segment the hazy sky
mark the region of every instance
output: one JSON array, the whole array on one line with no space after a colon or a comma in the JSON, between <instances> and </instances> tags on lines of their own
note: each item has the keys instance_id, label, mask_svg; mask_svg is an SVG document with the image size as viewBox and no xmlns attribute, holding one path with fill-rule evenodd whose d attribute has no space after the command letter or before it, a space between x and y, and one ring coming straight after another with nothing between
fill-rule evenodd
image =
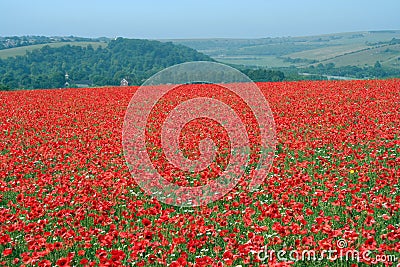
<instances>
[{"instance_id":1,"label":"hazy sky","mask_svg":"<svg viewBox=\"0 0 400 267\"><path fill-rule=\"evenodd\" d=\"M288 36L299 36L328 33L370 30L400 29L400 0L390 0L373 1L365 0L246 0L241 1L229 0L99 0L72 0L68 1L54 0L0 0L0 36L27 35L65 36L69 35L89 37L113 37L120 36L124 37L153 39L162 38L201 38L216 37L249 38Z\"/></svg>"}]
</instances>

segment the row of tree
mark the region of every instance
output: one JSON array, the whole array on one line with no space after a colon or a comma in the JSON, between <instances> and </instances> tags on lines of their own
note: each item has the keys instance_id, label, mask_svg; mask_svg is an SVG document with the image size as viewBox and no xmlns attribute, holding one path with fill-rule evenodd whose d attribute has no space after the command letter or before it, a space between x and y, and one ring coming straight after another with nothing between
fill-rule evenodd
<instances>
[{"instance_id":1,"label":"row of tree","mask_svg":"<svg viewBox=\"0 0 400 267\"><path fill-rule=\"evenodd\" d=\"M258 68L256 69L246 69L242 70L243 73L247 75L250 79L256 82L266 82L270 81L274 82L281 81L285 80L285 76L284 72L277 70L276 70Z\"/></svg>"},{"instance_id":2,"label":"row of tree","mask_svg":"<svg viewBox=\"0 0 400 267\"><path fill-rule=\"evenodd\" d=\"M362 67L354 66L344 66L336 67L334 63L323 64L321 63L316 66L317 67L312 66L307 68L304 68L303 71L308 73L320 75L324 75L341 76L359 79L374 78L381 78L400 77L400 69L385 67L378 61L373 66L366 66Z\"/></svg>"}]
</instances>

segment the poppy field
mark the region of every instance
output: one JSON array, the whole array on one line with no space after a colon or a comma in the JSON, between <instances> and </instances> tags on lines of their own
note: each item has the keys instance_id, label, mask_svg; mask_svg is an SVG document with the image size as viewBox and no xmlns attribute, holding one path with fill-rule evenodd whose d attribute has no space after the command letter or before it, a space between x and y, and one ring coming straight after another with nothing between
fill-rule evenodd
<instances>
[{"instance_id":1,"label":"poppy field","mask_svg":"<svg viewBox=\"0 0 400 267\"><path fill-rule=\"evenodd\" d=\"M244 177L237 186L220 200L196 207L179 207L162 203L145 193L137 184L126 165L122 144L122 130L126 108L138 87L114 87L0 92L0 265L5 266L292 266L397 266L400 262L400 79L386 80L340 81L316 81L257 83L272 111L275 123L277 144L272 166L260 187L254 191L248 191L248 182ZM229 159L229 145L224 130L213 122L199 120L187 125L180 146L187 158L199 158L199 140L204 137L201 131L216 140L219 154L213 167L188 181L172 179L175 183L196 186L204 184L219 175ZM162 173L168 177L169 170L162 168L164 159L159 157L160 144L155 138L147 150ZM159 128L157 119L179 95L170 95L171 99L152 111L148 124ZM247 109L239 106L245 122L252 123ZM313 251L318 257L301 259L303 251ZM344 258L347 252L360 254L355 258ZM322 252L334 249L336 258ZM276 253L267 258L265 248ZM188 93L193 91L187 84ZM228 104L232 99L226 96Z\"/></svg>"}]
</instances>

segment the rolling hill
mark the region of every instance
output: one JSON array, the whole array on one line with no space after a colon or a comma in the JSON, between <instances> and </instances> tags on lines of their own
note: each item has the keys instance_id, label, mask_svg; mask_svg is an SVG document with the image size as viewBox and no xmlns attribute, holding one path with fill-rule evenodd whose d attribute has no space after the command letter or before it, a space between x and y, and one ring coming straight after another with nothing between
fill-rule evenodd
<instances>
[{"instance_id":1,"label":"rolling hill","mask_svg":"<svg viewBox=\"0 0 400 267\"><path fill-rule=\"evenodd\" d=\"M358 79L400 77L400 29L392 31L370 31L328 34L314 36L247 39L188 39L154 40L96 38L72 37L46 37L40 36L0 37L0 89L21 89L64 87L66 82L71 86L93 86L118 85L124 77L131 84L141 84L144 80L163 68L183 62L201 60L214 60L235 66L257 81L295 80L310 79ZM264 71L265 67L273 70ZM64 76L68 73L68 81Z\"/></svg>"},{"instance_id":2,"label":"rolling hill","mask_svg":"<svg viewBox=\"0 0 400 267\"><path fill-rule=\"evenodd\" d=\"M139 84L156 72L169 66L189 61L212 60L210 57L185 46L169 42L165 43L157 41L118 38L107 43L97 42L56 42L48 44L38 44L0 50L0 54L4 56L0 61L0 88L5 89L13 89L58 88L66 85L77 87L82 86L86 87L91 86L119 85L122 79L128 80L129 84Z\"/></svg>"},{"instance_id":3,"label":"rolling hill","mask_svg":"<svg viewBox=\"0 0 400 267\"><path fill-rule=\"evenodd\" d=\"M315 66L321 63L324 64L332 63L336 66L355 66L359 67L372 66L378 61L385 67L397 68L400 69L400 30L395 30L391 31L371 31L329 34L316 36L296 37L265 38L257 39L192 39L166 40L188 46L210 56L216 60L221 62L248 66L269 67L277 68L294 66L295 67L304 67Z\"/></svg>"},{"instance_id":4,"label":"rolling hill","mask_svg":"<svg viewBox=\"0 0 400 267\"><path fill-rule=\"evenodd\" d=\"M5 49L0 50L0 59L5 59L11 57L21 56L25 56L27 52L29 52L40 49L45 46L50 46L48 47L56 48L68 45L79 46L83 47L92 46L95 50L99 47L103 47L103 48L107 46L107 42L99 42L81 41L77 41L75 42L56 42L52 43L36 44L32 45L15 47L11 48Z\"/></svg>"}]
</instances>

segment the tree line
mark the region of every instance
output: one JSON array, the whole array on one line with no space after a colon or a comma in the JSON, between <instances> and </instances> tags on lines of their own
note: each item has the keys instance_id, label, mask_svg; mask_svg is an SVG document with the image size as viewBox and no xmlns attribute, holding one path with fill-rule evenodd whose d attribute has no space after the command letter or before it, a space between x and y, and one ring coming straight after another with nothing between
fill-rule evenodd
<instances>
[{"instance_id":1,"label":"tree line","mask_svg":"<svg viewBox=\"0 0 400 267\"><path fill-rule=\"evenodd\" d=\"M128 80L130 84L140 84L146 79L155 73L169 66L189 61L212 61L210 57L184 46L174 44L170 42L164 43L157 41L119 38L110 42L105 48L99 47L95 49L91 46L81 46L67 45L60 47L45 46L39 49L27 52L26 56L19 56L0 60L0 89L18 89L55 88L65 87L67 81L71 86L80 81L84 81L92 86L119 85L122 79ZM68 72L68 81L65 77Z\"/></svg>"},{"instance_id":2,"label":"tree line","mask_svg":"<svg viewBox=\"0 0 400 267\"><path fill-rule=\"evenodd\" d=\"M318 75L324 75L341 76L353 78L358 79L364 79L385 78L400 77L400 71L399 69L382 66L382 65L378 60L373 66L365 66L361 67L355 66L344 66L336 67L334 63L330 63L323 65L325 64L320 63L316 66L311 66L307 68L301 69L305 72ZM400 57L398 60L400 64Z\"/></svg>"}]
</instances>

